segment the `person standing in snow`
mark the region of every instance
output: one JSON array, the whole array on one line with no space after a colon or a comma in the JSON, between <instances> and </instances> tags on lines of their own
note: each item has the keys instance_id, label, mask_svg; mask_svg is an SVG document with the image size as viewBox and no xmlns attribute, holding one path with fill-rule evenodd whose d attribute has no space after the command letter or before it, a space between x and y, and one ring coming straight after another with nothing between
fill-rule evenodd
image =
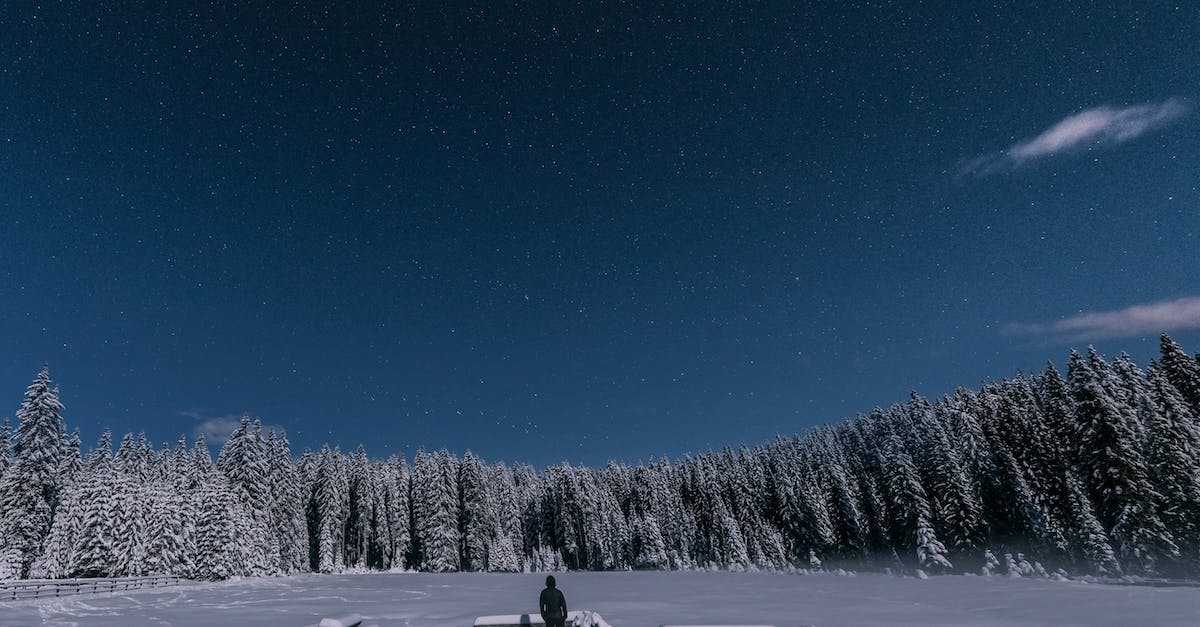
<instances>
[{"instance_id":1,"label":"person standing in snow","mask_svg":"<svg viewBox=\"0 0 1200 627\"><path fill-rule=\"evenodd\" d=\"M554 576L546 576L546 588L541 592L539 600L539 608L541 616L545 623L546 627L564 627L567 615L567 605L563 593L556 588L556 582Z\"/></svg>"}]
</instances>

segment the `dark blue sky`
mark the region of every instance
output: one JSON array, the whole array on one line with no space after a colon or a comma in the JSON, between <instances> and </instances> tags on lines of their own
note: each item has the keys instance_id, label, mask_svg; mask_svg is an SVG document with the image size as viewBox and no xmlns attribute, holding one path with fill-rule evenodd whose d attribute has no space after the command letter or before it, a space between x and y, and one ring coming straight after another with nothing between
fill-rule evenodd
<instances>
[{"instance_id":1,"label":"dark blue sky","mask_svg":"<svg viewBox=\"0 0 1200 627\"><path fill-rule=\"evenodd\" d=\"M146 433L155 443L221 427L221 418L245 412L287 429L297 450L327 441L380 456L424 446L530 463L628 461L766 440L905 399L911 389L930 397L1063 360L1069 347L1094 343L1107 354L1127 350L1144 363L1166 329L1189 350L1200 351L1200 11L1187 3L1082 3L1071 9L1003 3L666 3L488 3L207 4L9 3L0 28L0 395L0 415L15 413L23 390L44 361L61 387L67 420L91 443L103 427Z\"/></svg>"}]
</instances>

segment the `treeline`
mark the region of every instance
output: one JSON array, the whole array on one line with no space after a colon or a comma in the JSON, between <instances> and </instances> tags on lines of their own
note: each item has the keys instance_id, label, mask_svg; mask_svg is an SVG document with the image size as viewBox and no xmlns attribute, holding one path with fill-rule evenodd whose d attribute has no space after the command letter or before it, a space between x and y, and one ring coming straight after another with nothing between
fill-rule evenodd
<instances>
[{"instance_id":1,"label":"treeline","mask_svg":"<svg viewBox=\"0 0 1200 627\"><path fill-rule=\"evenodd\" d=\"M532 466L485 462L468 452L460 458L444 450L381 460L328 448L292 457L287 438L245 418L213 462L204 441L154 448L142 437L125 436L114 454L109 433L84 456L77 435L67 436L56 391L45 368L27 390L15 434L5 422L0 438L0 578L140 575L164 572L202 579L350 569L414 569L433 572L583 569L787 569L797 567L884 565L905 571L946 572L1000 569L994 554L1009 554L1009 571L1040 572L1047 568L1104 575L1195 576L1200 569L1200 362L1164 335L1159 359L1143 370L1123 354L1109 362L1094 351L1071 353L1065 377L1052 364L1035 376L1022 375L930 402L915 395L902 404L769 444L632 466L611 463L601 470L560 464L538 472Z\"/></svg>"}]
</instances>

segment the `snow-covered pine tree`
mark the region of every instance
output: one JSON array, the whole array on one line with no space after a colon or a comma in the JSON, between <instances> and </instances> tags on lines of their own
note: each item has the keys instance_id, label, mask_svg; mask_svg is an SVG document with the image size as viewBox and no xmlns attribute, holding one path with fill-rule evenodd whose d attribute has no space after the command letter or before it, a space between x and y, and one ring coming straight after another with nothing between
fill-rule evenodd
<instances>
[{"instance_id":1,"label":"snow-covered pine tree","mask_svg":"<svg viewBox=\"0 0 1200 627\"><path fill-rule=\"evenodd\" d=\"M68 438L66 442L64 453L58 472L60 487L64 488L74 482L78 474L82 468L81 445L81 441L79 430L75 429Z\"/></svg>"},{"instance_id":2,"label":"snow-covered pine tree","mask_svg":"<svg viewBox=\"0 0 1200 627\"><path fill-rule=\"evenodd\" d=\"M119 505L116 499L117 480L114 471L110 469L93 470L89 482L83 485L78 501L82 510L82 520L71 558L67 563L67 577L103 577L116 576L119 572L117 557L114 550L118 509Z\"/></svg>"},{"instance_id":3,"label":"snow-covered pine tree","mask_svg":"<svg viewBox=\"0 0 1200 627\"><path fill-rule=\"evenodd\" d=\"M1076 469L1076 462L1074 413L1069 385L1052 363L1048 363L1044 371L1033 382L1033 387L1044 424L1044 439L1039 445L1039 465L1036 471L1045 492L1041 498L1060 532L1055 539L1070 544L1070 538L1085 532L1081 529L1071 527L1078 520L1071 504L1070 490L1065 483L1066 477ZM1058 548L1070 553L1075 550L1069 546Z\"/></svg>"},{"instance_id":4,"label":"snow-covered pine tree","mask_svg":"<svg viewBox=\"0 0 1200 627\"><path fill-rule=\"evenodd\" d=\"M893 433L888 436L885 447L886 457L880 461L885 473L889 503L895 515L895 530L901 535L911 534L915 539L917 569L948 569L953 566L945 556L945 548L938 538L932 526L932 515L926 491L922 485L916 466L898 434ZM897 538L897 545L904 544Z\"/></svg>"},{"instance_id":5,"label":"snow-covered pine tree","mask_svg":"<svg viewBox=\"0 0 1200 627\"><path fill-rule=\"evenodd\" d=\"M286 433L271 431L266 440L267 455L269 462L269 473L270 502L273 508L271 519L274 524L274 533L279 546L279 568L282 573L289 574L308 570L308 540L303 504L304 491L296 463L292 458Z\"/></svg>"},{"instance_id":6,"label":"snow-covered pine tree","mask_svg":"<svg viewBox=\"0 0 1200 627\"><path fill-rule=\"evenodd\" d=\"M12 463L0 481L0 511L3 515L0 526L0 577L27 577L34 560L40 555L57 507L61 466L67 454L65 428L61 415L63 408L49 374L48 367L44 366L25 393L24 401L17 413L19 424L14 438Z\"/></svg>"},{"instance_id":7,"label":"snow-covered pine tree","mask_svg":"<svg viewBox=\"0 0 1200 627\"><path fill-rule=\"evenodd\" d=\"M320 552L319 548L320 526L320 518L317 503L317 491L316 487L320 456L310 449L306 448L302 452L296 466L299 481L302 509L304 513L304 536L307 542L307 559L305 563L305 569L312 572L320 572Z\"/></svg>"},{"instance_id":8,"label":"snow-covered pine tree","mask_svg":"<svg viewBox=\"0 0 1200 627\"><path fill-rule=\"evenodd\" d=\"M386 568L393 569L400 569L408 567L406 560L411 545L409 468L403 456L396 455L389 460L385 467L383 477L384 485L382 490L387 531L385 544Z\"/></svg>"},{"instance_id":9,"label":"snow-covered pine tree","mask_svg":"<svg viewBox=\"0 0 1200 627\"><path fill-rule=\"evenodd\" d=\"M984 563L981 569L981 576L992 576L999 567L1000 565L993 552L989 549L984 549Z\"/></svg>"},{"instance_id":10,"label":"snow-covered pine tree","mask_svg":"<svg viewBox=\"0 0 1200 627\"><path fill-rule=\"evenodd\" d=\"M689 499L696 511L698 527L698 541L701 549L698 560L703 566L742 570L750 565L750 559L740 526L722 495L721 480L717 473L716 465L710 457L702 456L690 460L688 466L687 491L692 495Z\"/></svg>"},{"instance_id":11,"label":"snow-covered pine tree","mask_svg":"<svg viewBox=\"0 0 1200 627\"><path fill-rule=\"evenodd\" d=\"M79 505L80 527L72 543L73 548L64 567L65 577L100 577L115 576L119 570L115 547L117 519L120 514L120 503L117 499L121 486L113 463L111 445L111 432L105 430L96 446L88 454L81 477L75 484L80 493L72 501Z\"/></svg>"},{"instance_id":12,"label":"snow-covered pine tree","mask_svg":"<svg viewBox=\"0 0 1200 627\"><path fill-rule=\"evenodd\" d=\"M523 546L520 503L512 471L503 462L485 468L486 482L488 486L487 513L494 534L488 545L499 540L507 540L509 546L495 550L489 549L488 570L498 572L520 572L523 563L517 552L517 546ZM496 564L490 560L492 555L500 555L504 561ZM509 547L512 551L513 564L509 564Z\"/></svg>"},{"instance_id":13,"label":"snow-covered pine tree","mask_svg":"<svg viewBox=\"0 0 1200 627\"><path fill-rule=\"evenodd\" d=\"M723 497L728 504L731 513L738 524L747 552L749 563L761 568L773 568L779 566L775 561L784 557L773 552L776 547L771 546L769 535L763 530L768 524L762 517L757 498L749 476L749 465L743 461L748 453L744 450L738 454L727 448L716 458L716 471L721 483ZM766 545L759 544L765 540Z\"/></svg>"},{"instance_id":14,"label":"snow-covered pine tree","mask_svg":"<svg viewBox=\"0 0 1200 627\"><path fill-rule=\"evenodd\" d=\"M390 530L387 517L386 498L384 491L387 481L385 477L387 470L385 463L373 460L369 464L370 510L370 519L368 523L367 562L368 568L378 570L387 568L391 560L389 549L390 541Z\"/></svg>"},{"instance_id":15,"label":"snow-covered pine tree","mask_svg":"<svg viewBox=\"0 0 1200 627\"><path fill-rule=\"evenodd\" d=\"M456 462L444 448L431 455L419 450L415 459L412 476L413 488L412 504L414 520L414 528L421 550L420 569L430 572L451 572L459 570L459 523Z\"/></svg>"},{"instance_id":16,"label":"snow-covered pine tree","mask_svg":"<svg viewBox=\"0 0 1200 627\"><path fill-rule=\"evenodd\" d=\"M585 506L585 541L588 547L589 567L594 570L606 570L621 569L626 567L625 559L630 541L628 527L618 502L605 482L601 481L595 471L581 468L579 484L583 494Z\"/></svg>"},{"instance_id":17,"label":"snow-covered pine tree","mask_svg":"<svg viewBox=\"0 0 1200 627\"><path fill-rule=\"evenodd\" d=\"M192 560L196 553L194 545L193 525L189 523L190 513L185 506L186 500L169 482L159 480L146 485L142 491L147 504L145 526L146 547L143 572L148 575L163 574L190 577L193 570Z\"/></svg>"},{"instance_id":18,"label":"snow-covered pine tree","mask_svg":"<svg viewBox=\"0 0 1200 627\"><path fill-rule=\"evenodd\" d=\"M1164 334L1160 339L1160 362L1163 375L1178 391L1183 400L1188 404L1194 413L1200 415L1200 361L1190 356L1171 338Z\"/></svg>"},{"instance_id":19,"label":"snow-covered pine tree","mask_svg":"<svg viewBox=\"0 0 1200 627\"><path fill-rule=\"evenodd\" d=\"M982 537L982 523L981 508L965 465L959 457L958 449L950 444L949 436L935 414L935 409L924 399L914 394L907 405L922 446L918 449L931 488L929 492L931 513L940 522L943 534L950 543L953 550L965 552L974 549Z\"/></svg>"},{"instance_id":20,"label":"snow-covered pine tree","mask_svg":"<svg viewBox=\"0 0 1200 627\"><path fill-rule=\"evenodd\" d=\"M816 440L814 445L821 476L818 483L826 488L826 498L830 505L830 514L838 552L854 559L865 557L867 546L868 523L864 514L863 498L851 474L850 467L842 450L837 431L831 428L823 428L809 436ZM766 485L767 479L756 481L756 485Z\"/></svg>"},{"instance_id":21,"label":"snow-covered pine tree","mask_svg":"<svg viewBox=\"0 0 1200 627\"><path fill-rule=\"evenodd\" d=\"M1162 498L1153 488L1139 445L1132 408L1125 406L1118 390L1120 385L1109 367L1094 349L1089 349L1088 359L1072 351L1068 372L1075 404L1081 465L1085 471L1092 498L1097 505L1100 520L1114 544L1124 570L1149 574L1155 573L1159 559L1179 559L1178 548L1154 507Z\"/></svg>"},{"instance_id":22,"label":"snow-covered pine tree","mask_svg":"<svg viewBox=\"0 0 1200 627\"><path fill-rule=\"evenodd\" d=\"M543 523L547 540L543 547L554 550L561 556L561 560L568 568L583 569L587 567L588 561L586 539L584 528L584 505L576 476L569 464L564 463L546 468L543 486L545 502L542 510L544 517Z\"/></svg>"},{"instance_id":23,"label":"snow-covered pine tree","mask_svg":"<svg viewBox=\"0 0 1200 627\"><path fill-rule=\"evenodd\" d=\"M1153 485L1159 495L1158 512L1168 530L1177 541L1187 564L1181 565L1186 569L1193 569L1200 565L1200 467L1200 435L1195 418L1185 402L1158 366L1150 370L1148 379L1153 399L1142 397L1142 413L1147 416L1148 441L1146 447L1147 460Z\"/></svg>"},{"instance_id":24,"label":"snow-covered pine tree","mask_svg":"<svg viewBox=\"0 0 1200 627\"><path fill-rule=\"evenodd\" d=\"M1041 415L1049 435L1052 446L1049 450L1054 457L1053 465L1058 468L1064 468L1073 464L1075 451L1069 444L1075 436L1072 401L1069 384L1062 376L1052 362L1048 362L1045 369L1037 379L1034 386L1038 402L1042 409Z\"/></svg>"},{"instance_id":25,"label":"snow-covered pine tree","mask_svg":"<svg viewBox=\"0 0 1200 627\"><path fill-rule=\"evenodd\" d=\"M203 479L195 495L197 515L195 553L193 557L195 578L203 580L219 580L248 574L245 545L250 539L245 537L249 522L241 504L223 473L210 471Z\"/></svg>"},{"instance_id":26,"label":"snow-covered pine tree","mask_svg":"<svg viewBox=\"0 0 1200 627\"><path fill-rule=\"evenodd\" d=\"M544 525L543 502L543 478L529 464L518 464L511 468L519 530L514 536L515 547L518 552L524 570L531 570L535 568L542 546L549 543L548 528Z\"/></svg>"},{"instance_id":27,"label":"snow-covered pine tree","mask_svg":"<svg viewBox=\"0 0 1200 627\"><path fill-rule=\"evenodd\" d=\"M1098 519L1081 483L1071 470L1065 479L1068 492L1070 519L1069 531L1072 535L1072 552L1077 562L1093 573L1103 575L1120 575L1121 571L1107 533Z\"/></svg>"},{"instance_id":28,"label":"snow-covered pine tree","mask_svg":"<svg viewBox=\"0 0 1200 627\"><path fill-rule=\"evenodd\" d=\"M187 437L181 434L176 443L175 447L171 452L169 465L171 478L176 482L178 489L183 489L187 482L181 480L187 471L188 445Z\"/></svg>"},{"instance_id":29,"label":"snow-covered pine tree","mask_svg":"<svg viewBox=\"0 0 1200 627\"><path fill-rule=\"evenodd\" d=\"M994 523L990 541L1036 549L1041 553L1061 553L1067 550L1063 522L1060 517L1062 498L1061 479L1051 471L1053 455L1052 438L1041 414L1041 409L1030 380L1020 373L1016 377L988 387L981 396L984 409L984 427L992 454L993 475L981 483L989 487L992 511L989 517Z\"/></svg>"},{"instance_id":30,"label":"snow-covered pine tree","mask_svg":"<svg viewBox=\"0 0 1200 627\"><path fill-rule=\"evenodd\" d=\"M921 566L922 571L932 568L936 568L940 571L947 571L952 568L951 562L945 557L946 549L937 537L931 522L922 518L917 518L916 541L918 562Z\"/></svg>"},{"instance_id":31,"label":"snow-covered pine tree","mask_svg":"<svg viewBox=\"0 0 1200 627\"><path fill-rule=\"evenodd\" d=\"M140 484L148 479L150 460L150 451L144 433L135 438L132 433L127 433L123 438L114 457L114 463L118 471L122 473L134 484Z\"/></svg>"},{"instance_id":32,"label":"snow-covered pine tree","mask_svg":"<svg viewBox=\"0 0 1200 627\"><path fill-rule=\"evenodd\" d=\"M83 511L85 504L81 501L81 497L87 486L82 485L80 481L74 481L61 489L58 508L42 553L35 561L30 573L32 578L48 578L55 579L69 576L71 565L75 558L74 554L83 524Z\"/></svg>"},{"instance_id":33,"label":"snow-covered pine tree","mask_svg":"<svg viewBox=\"0 0 1200 627\"><path fill-rule=\"evenodd\" d=\"M136 475L132 475L118 465L114 474L113 497L119 509L114 512L112 544L115 572L116 576L140 576L146 574L146 560L149 541L147 526L147 518L149 514L149 496L146 484L140 482ZM125 466L137 473L137 467Z\"/></svg>"},{"instance_id":34,"label":"snow-covered pine tree","mask_svg":"<svg viewBox=\"0 0 1200 627\"><path fill-rule=\"evenodd\" d=\"M1025 469L1012 452L1013 442L1018 441L1008 420L1009 406L1016 399L1006 395L1002 383L985 384L976 397L975 410L986 441L985 449L989 456L987 462L976 467L987 471L978 478L984 517L988 522L987 545L1033 542L1039 542L1045 536L1040 508L1027 479Z\"/></svg>"},{"instance_id":35,"label":"snow-covered pine tree","mask_svg":"<svg viewBox=\"0 0 1200 627\"><path fill-rule=\"evenodd\" d=\"M85 470L112 469L114 466L112 447L112 437L111 430L106 428L102 433L97 443L88 453L84 460L83 466Z\"/></svg>"},{"instance_id":36,"label":"snow-covered pine tree","mask_svg":"<svg viewBox=\"0 0 1200 627\"><path fill-rule=\"evenodd\" d=\"M82 466L80 455L79 433L77 428L69 438L63 460L59 470L60 483L59 502L51 528L42 552L31 567L30 576L34 578L61 578L67 576L67 569L73 557L74 543L78 535L82 518L82 504L78 503L80 489L77 484ZM0 433L0 442L7 446L8 433ZM2 429L7 430L7 420Z\"/></svg>"},{"instance_id":37,"label":"snow-covered pine tree","mask_svg":"<svg viewBox=\"0 0 1200 627\"><path fill-rule=\"evenodd\" d=\"M458 524L460 564L463 570L470 571L488 570L487 560L488 545L495 534L494 525L488 506L488 496L484 478L484 469L482 463L471 451L467 451L458 466L459 519Z\"/></svg>"},{"instance_id":38,"label":"snow-covered pine tree","mask_svg":"<svg viewBox=\"0 0 1200 627\"><path fill-rule=\"evenodd\" d=\"M623 513L628 520L633 496L633 483L632 472L628 467L613 460L609 460L605 467L600 473L599 480L603 482L620 506Z\"/></svg>"},{"instance_id":39,"label":"snow-covered pine tree","mask_svg":"<svg viewBox=\"0 0 1200 627\"><path fill-rule=\"evenodd\" d=\"M344 562L348 568L362 569L367 567L373 514L372 508L374 497L369 463L364 447L360 444L353 455L349 457L346 471L347 477L346 517L343 544Z\"/></svg>"},{"instance_id":40,"label":"snow-covered pine tree","mask_svg":"<svg viewBox=\"0 0 1200 627\"><path fill-rule=\"evenodd\" d=\"M766 468L767 454L765 447L750 449L742 446L736 460L742 471L746 487L751 497L747 502L754 512L745 520L747 546L753 546L751 559L758 567L771 570L786 568L789 564L786 545L782 533L769 519L769 511L773 504L772 497L774 490L763 488L770 483L770 476ZM830 500L836 488L821 493L820 498L830 504L831 529L835 534L830 541L836 541L836 526L833 513L835 502ZM829 483L827 475L817 477L818 489Z\"/></svg>"},{"instance_id":41,"label":"snow-covered pine tree","mask_svg":"<svg viewBox=\"0 0 1200 627\"><path fill-rule=\"evenodd\" d=\"M249 572L272 574L280 572L280 539L275 531L277 524L274 519L275 507L272 497L270 453L261 431L261 422L243 415L238 426L231 434L219 453L216 466L227 480L233 495L241 504L250 519L252 530L247 530L247 535L256 543L250 551L252 555L259 556L246 566Z\"/></svg>"},{"instance_id":42,"label":"snow-covered pine tree","mask_svg":"<svg viewBox=\"0 0 1200 627\"><path fill-rule=\"evenodd\" d=\"M520 571L520 567L513 541L511 536L506 534L494 537L488 545L488 569L492 572L506 572L511 573Z\"/></svg>"},{"instance_id":43,"label":"snow-covered pine tree","mask_svg":"<svg viewBox=\"0 0 1200 627\"><path fill-rule=\"evenodd\" d=\"M184 475L186 489L193 491L199 488L203 480L208 476L213 467L211 455L204 437L201 433L196 439L186 461L183 465L185 469Z\"/></svg>"},{"instance_id":44,"label":"snow-covered pine tree","mask_svg":"<svg viewBox=\"0 0 1200 627\"><path fill-rule=\"evenodd\" d=\"M310 531L316 531L310 536L311 552L317 557L313 568L320 572L339 572L345 567L343 549L344 534L348 508L346 478L340 462L341 454L325 445L323 448L316 466L311 498L313 502L311 512L316 520L310 524Z\"/></svg>"},{"instance_id":45,"label":"snow-covered pine tree","mask_svg":"<svg viewBox=\"0 0 1200 627\"><path fill-rule=\"evenodd\" d=\"M630 524L631 546L629 562L633 568L658 570L668 568L669 562L666 547L656 518L652 515L635 514L633 520Z\"/></svg>"},{"instance_id":46,"label":"snow-covered pine tree","mask_svg":"<svg viewBox=\"0 0 1200 627\"><path fill-rule=\"evenodd\" d=\"M978 393L960 387L942 402L944 419L950 434L950 442L960 450L960 457L968 467L968 473L977 494L980 490L979 479L992 471L990 451L988 447L987 439L980 421L981 410Z\"/></svg>"},{"instance_id":47,"label":"snow-covered pine tree","mask_svg":"<svg viewBox=\"0 0 1200 627\"><path fill-rule=\"evenodd\" d=\"M1133 362L1127 353L1121 353L1109 367L1110 376L1108 382L1122 414L1130 424L1137 442L1144 443L1147 437L1146 433L1148 416L1142 413L1141 409L1147 405L1144 401L1150 397L1150 389L1144 373Z\"/></svg>"},{"instance_id":48,"label":"snow-covered pine tree","mask_svg":"<svg viewBox=\"0 0 1200 627\"><path fill-rule=\"evenodd\" d=\"M683 494L684 474L670 464L665 458L649 466L650 485L653 493L653 512L663 533L668 555L672 568L681 570L694 569L698 561L698 555L694 549L697 545L698 530L696 513L685 506Z\"/></svg>"},{"instance_id":49,"label":"snow-covered pine tree","mask_svg":"<svg viewBox=\"0 0 1200 627\"><path fill-rule=\"evenodd\" d=\"M895 554L890 532L890 514L882 483L883 472L880 463L881 455L877 443L884 435L876 432L877 417L881 419L881 413L877 411L870 416L862 416L838 426L839 440L843 442L846 462L858 491L862 496L862 516L865 524L866 538L865 558L872 554L888 556Z\"/></svg>"},{"instance_id":50,"label":"snow-covered pine tree","mask_svg":"<svg viewBox=\"0 0 1200 627\"><path fill-rule=\"evenodd\" d=\"M770 450L768 466L769 479L766 487L772 494L771 518L781 531L788 550L788 558L793 563L803 563L811 549L824 554L836 541L828 503L803 442L797 439L779 440Z\"/></svg>"},{"instance_id":51,"label":"snow-covered pine tree","mask_svg":"<svg viewBox=\"0 0 1200 627\"><path fill-rule=\"evenodd\" d=\"M222 447L218 455L216 466L225 476L233 493L244 503L250 505L252 510L268 510L269 492L269 461L264 440L261 435L261 425L254 424L248 416L243 416Z\"/></svg>"}]
</instances>

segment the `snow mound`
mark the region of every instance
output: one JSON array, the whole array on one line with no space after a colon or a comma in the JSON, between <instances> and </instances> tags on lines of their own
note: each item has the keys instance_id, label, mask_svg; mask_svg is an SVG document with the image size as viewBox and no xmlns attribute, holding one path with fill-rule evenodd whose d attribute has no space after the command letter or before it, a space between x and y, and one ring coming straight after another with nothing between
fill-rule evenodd
<instances>
[{"instance_id":1,"label":"snow mound","mask_svg":"<svg viewBox=\"0 0 1200 627\"><path fill-rule=\"evenodd\" d=\"M330 618L323 618L317 627L358 627L362 622L362 617L357 614L350 614L345 616Z\"/></svg>"}]
</instances>

